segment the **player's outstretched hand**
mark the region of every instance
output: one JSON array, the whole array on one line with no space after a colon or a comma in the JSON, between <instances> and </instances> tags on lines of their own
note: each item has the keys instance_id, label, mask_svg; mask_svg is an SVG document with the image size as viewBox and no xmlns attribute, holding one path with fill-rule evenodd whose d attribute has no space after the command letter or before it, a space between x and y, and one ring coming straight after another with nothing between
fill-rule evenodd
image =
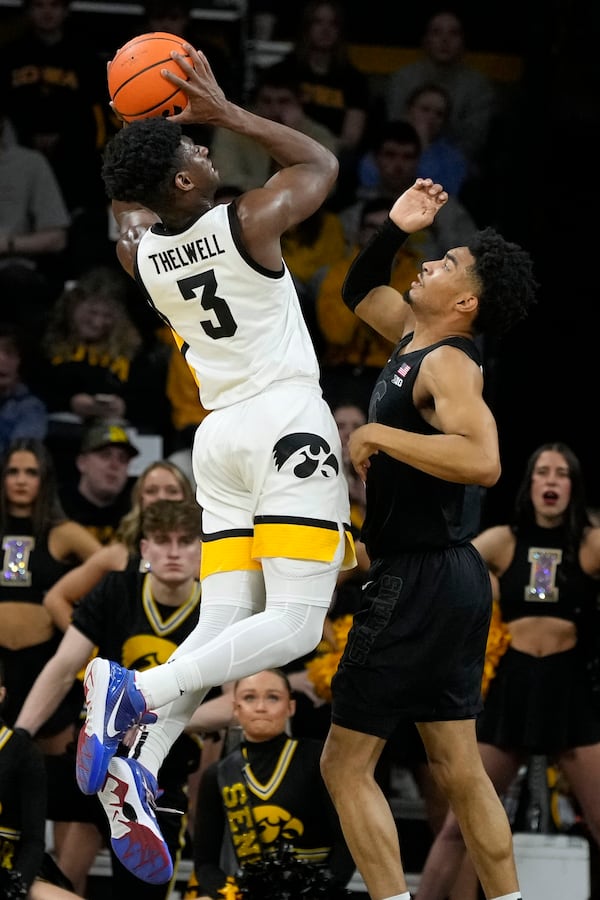
<instances>
[{"instance_id":1,"label":"player's outstretched hand","mask_svg":"<svg viewBox=\"0 0 600 900\"><path fill-rule=\"evenodd\" d=\"M217 82L206 56L189 44L185 43L183 47L191 59L191 63L181 54L175 51L171 51L171 56L188 76L188 80L180 77L166 69L160 71L163 77L185 92L189 99L188 104L184 110L177 115L169 117L170 120L181 123L210 124L217 121L220 125L223 118L223 113L229 103L223 91Z\"/></svg>"},{"instance_id":2,"label":"player's outstretched hand","mask_svg":"<svg viewBox=\"0 0 600 900\"><path fill-rule=\"evenodd\" d=\"M392 221L406 233L413 233L431 225L437 213L448 200L448 195L441 185L428 178L418 178L413 185L402 194L394 203L389 214Z\"/></svg>"}]
</instances>

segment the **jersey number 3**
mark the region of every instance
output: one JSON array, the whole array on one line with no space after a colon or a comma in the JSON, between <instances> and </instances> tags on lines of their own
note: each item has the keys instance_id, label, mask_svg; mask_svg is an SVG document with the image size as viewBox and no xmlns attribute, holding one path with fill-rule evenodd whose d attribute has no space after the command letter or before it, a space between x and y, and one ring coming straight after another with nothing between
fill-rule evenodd
<instances>
[{"instance_id":1,"label":"jersey number 3","mask_svg":"<svg viewBox=\"0 0 600 900\"><path fill-rule=\"evenodd\" d=\"M237 332L237 324L226 301L217 295L217 284L214 271L210 271L178 280L178 285L184 300L196 300L200 294L200 303L203 309L213 311L217 324L208 319L200 320L200 324L208 336L216 340L225 337L231 337Z\"/></svg>"}]
</instances>

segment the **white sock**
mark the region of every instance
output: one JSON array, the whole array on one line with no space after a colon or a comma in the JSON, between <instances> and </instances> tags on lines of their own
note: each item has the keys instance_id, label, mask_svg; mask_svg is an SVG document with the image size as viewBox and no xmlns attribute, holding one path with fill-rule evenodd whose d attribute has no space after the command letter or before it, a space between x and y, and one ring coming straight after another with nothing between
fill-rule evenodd
<instances>
[{"instance_id":1,"label":"white sock","mask_svg":"<svg viewBox=\"0 0 600 900\"><path fill-rule=\"evenodd\" d=\"M491 898L491 900L522 900L522 895L520 891L516 891L511 893L502 895L495 898Z\"/></svg>"},{"instance_id":2,"label":"white sock","mask_svg":"<svg viewBox=\"0 0 600 900\"><path fill-rule=\"evenodd\" d=\"M388 898L383 898L383 900L411 900L410 892L405 892L401 894L394 895Z\"/></svg>"},{"instance_id":3,"label":"white sock","mask_svg":"<svg viewBox=\"0 0 600 900\"><path fill-rule=\"evenodd\" d=\"M161 708L159 717L157 722L151 725L142 727L134 745L128 755L137 759L149 771L156 777L161 766L172 745L181 733L197 706L203 701L208 689L196 694L182 696L176 701Z\"/></svg>"},{"instance_id":4,"label":"white sock","mask_svg":"<svg viewBox=\"0 0 600 900\"><path fill-rule=\"evenodd\" d=\"M136 673L136 683L146 699L148 708L153 711L178 699L181 695L199 692L204 689L243 677L265 668L280 666L313 650L321 638L324 619L335 588L344 542L340 541L335 560L325 563L306 560L264 559L261 571L216 573L204 579L202 587L202 604L197 626L165 665L161 665Z\"/></svg>"}]
</instances>

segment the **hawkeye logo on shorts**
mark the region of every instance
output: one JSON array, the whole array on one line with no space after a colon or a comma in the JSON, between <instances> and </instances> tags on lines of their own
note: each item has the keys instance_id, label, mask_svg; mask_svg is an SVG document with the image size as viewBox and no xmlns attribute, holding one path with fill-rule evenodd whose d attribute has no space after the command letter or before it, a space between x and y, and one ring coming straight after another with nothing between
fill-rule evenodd
<instances>
[{"instance_id":1,"label":"hawkeye logo on shorts","mask_svg":"<svg viewBox=\"0 0 600 900\"><path fill-rule=\"evenodd\" d=\"M325 478L336 477L339 472L339 463L329 444L320 436L307 433L294 433L285 436L278 441L273 450L273 456L276 467L280 472L285 467L292 469L294 475L299 478L307 478L318 472Z\"/></svg>"}]
</instances>

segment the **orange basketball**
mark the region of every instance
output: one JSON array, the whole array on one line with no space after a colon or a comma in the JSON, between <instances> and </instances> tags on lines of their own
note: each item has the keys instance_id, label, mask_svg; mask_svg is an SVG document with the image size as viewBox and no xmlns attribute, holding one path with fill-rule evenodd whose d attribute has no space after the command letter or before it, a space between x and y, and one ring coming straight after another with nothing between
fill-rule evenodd
<instances>
[{"instance_id":1,"label":"orange basketball","mask_svg":"<svg viewBox=\"0 0 600 900\"><path fill-rule=\"evenodd\" d=\"M163 32L154 32L138 35L118 50L108 66L107 75L110 98L121 117L128 122L153 117L174 115L182 111L187 105L188 99L185 93L172 84L161 75L161 69L167 69L182 77L186 77L181 68L170 56L172 49L187 55L182 49L183 39L175 35Z\"/></svg>"}]
</instances>

